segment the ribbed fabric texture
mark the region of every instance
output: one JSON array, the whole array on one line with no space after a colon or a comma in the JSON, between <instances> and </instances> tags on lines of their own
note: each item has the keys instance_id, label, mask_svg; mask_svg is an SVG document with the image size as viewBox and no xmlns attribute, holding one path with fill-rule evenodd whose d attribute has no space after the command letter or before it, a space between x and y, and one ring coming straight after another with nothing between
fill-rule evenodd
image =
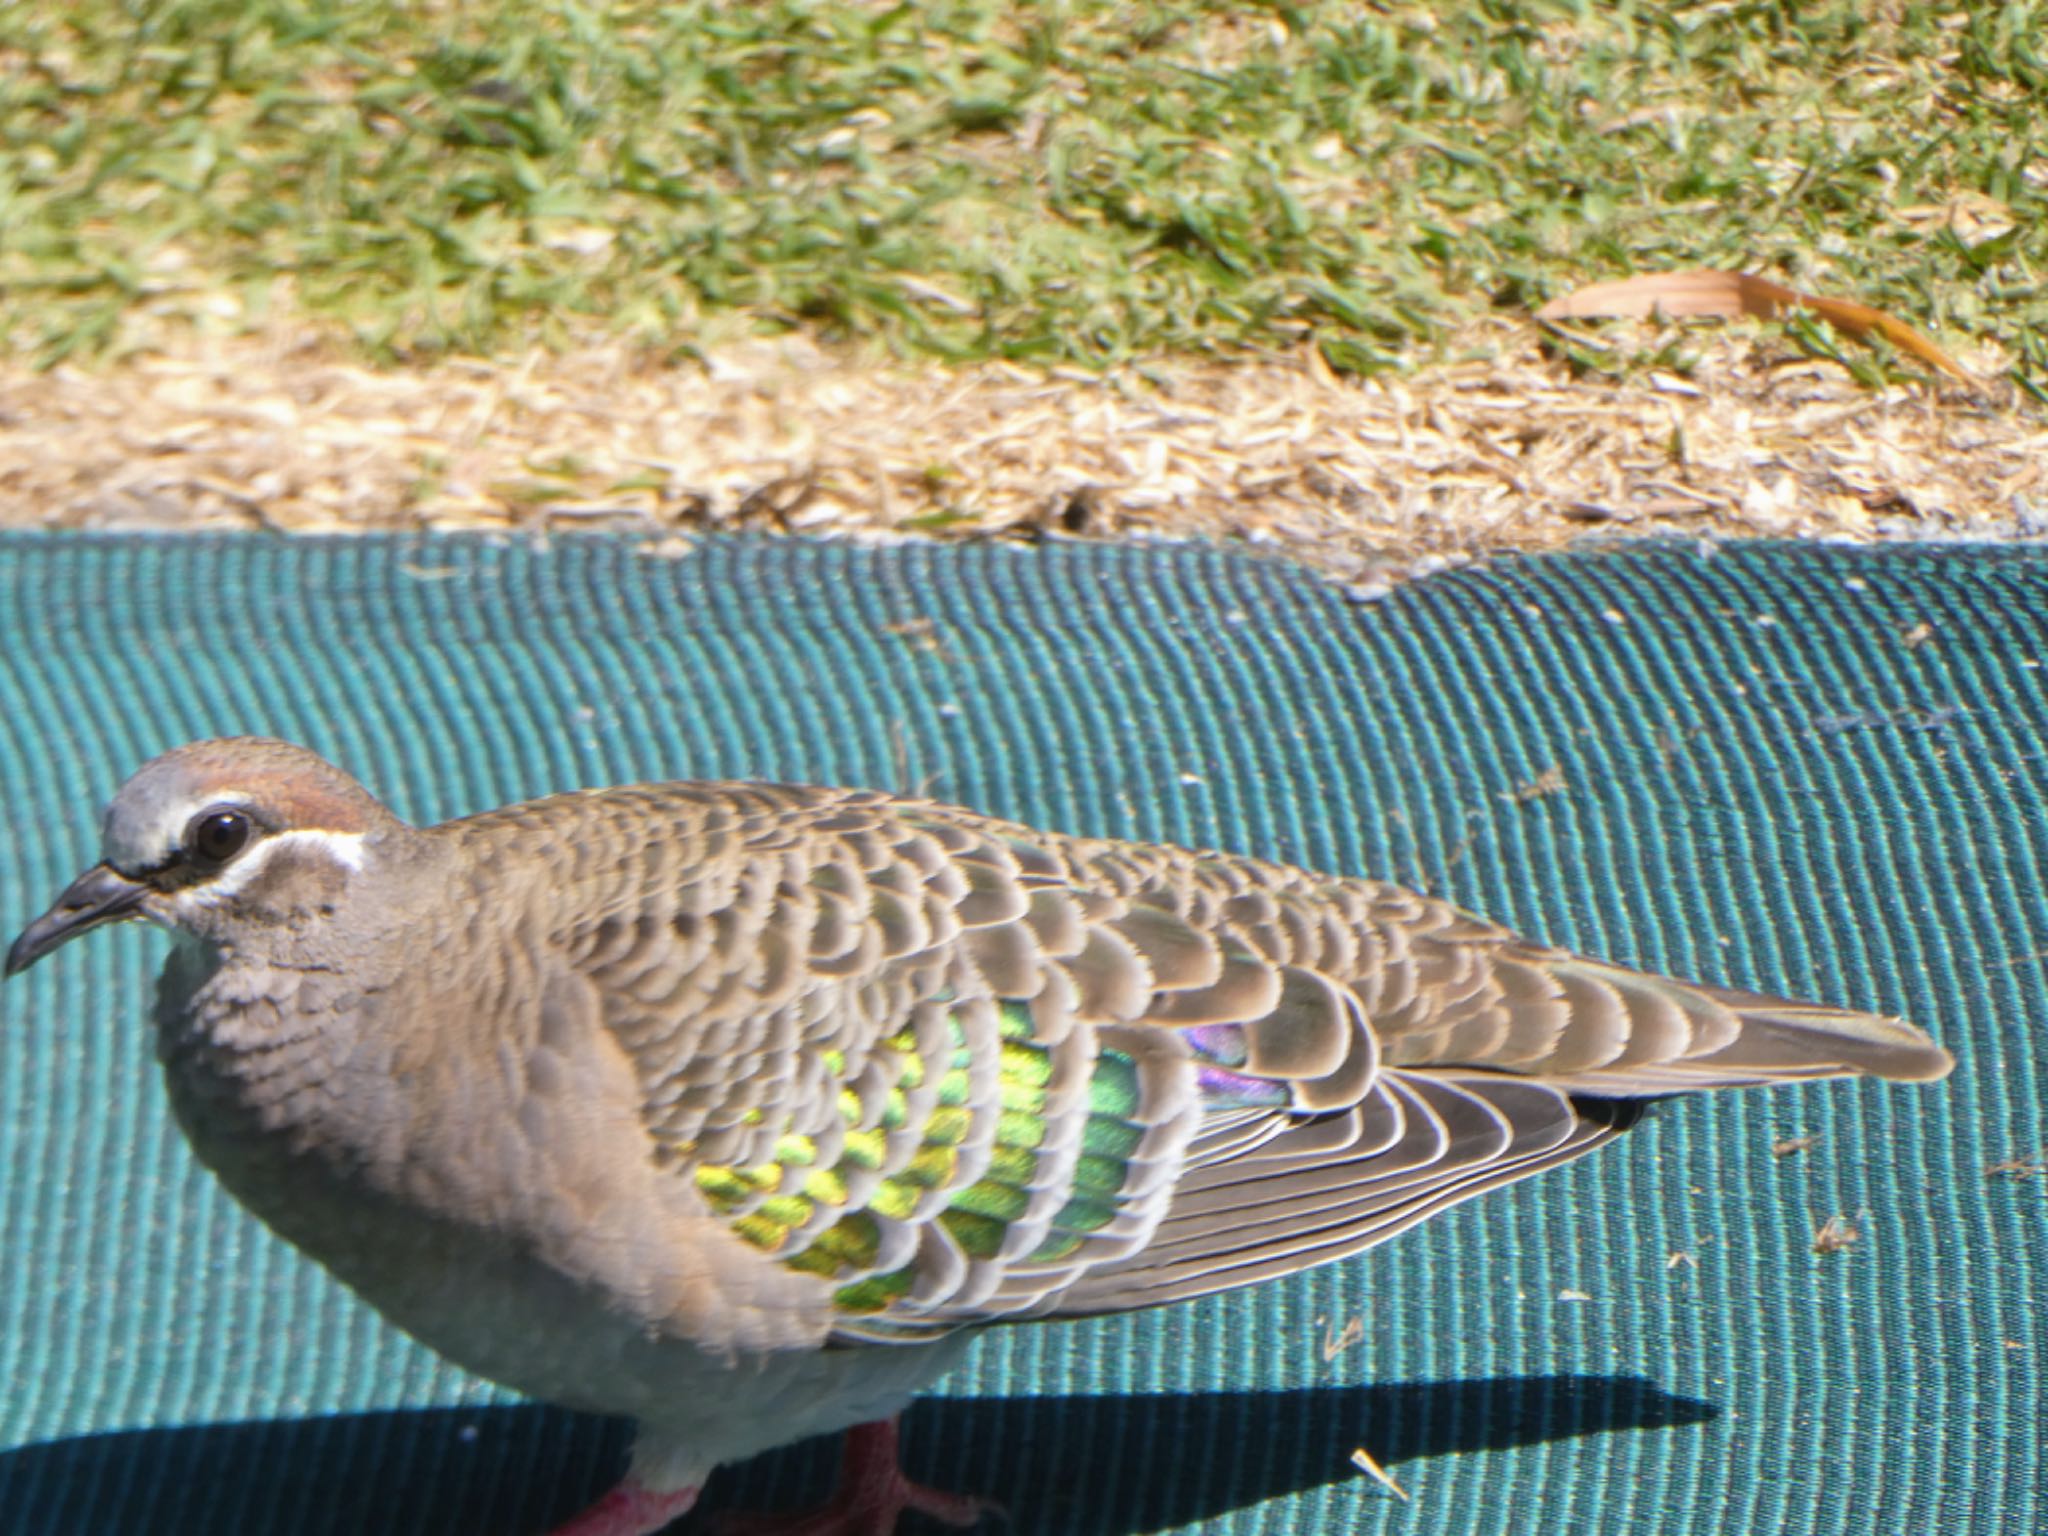
<instances>
[{"instance_id":1,"label":"ribbed fabric texture","mask_svg":"<svg viewBox=\"0 0 2048 1536\"><path fill-rule=\"evenodd\" d=\"M96 812L129 768L181 739L255 729L307 741L418 820L566 787L658 777L741 776L884 784L1076 831L1211 844L1425 885L1541 937L1658 970L1903 1013L1933 1030L1963 1065L1935 1089L1838 1084L1674 1102L1596 1159L1460 1208L1374 1254L1278 1285L1138 1317L996 1331L906 1426L914 1470L1003 1500L1021 1532L1429 1533L2034 1532L2048 1528L2041 1450L2048 1181L1985 1170L2047 1153L2048 558L2020 551L1648 547L1507 562L1418 584L1366 607L1283 563L1185 548L887 549L731 540L668 561L615 542L0 539L0 919L13 932L95 855ZM622 1427L517 1403L414 1348L246 1218L192 1164L161 1102L145 1016L163 936L134 928L81 941L0 991L0 1528L12 1536L499 1536L544 1530L619 1470ZM705 1507L775 1503L815 1491L834 1453L813 1445L720 1476ZM1413 1495L1403 1504L1348 1463L1362 1445ZM1815 1229L1839 1214L1861 1234L1847 1251L1816 1254Z\"/></svg>"}]
</instances>

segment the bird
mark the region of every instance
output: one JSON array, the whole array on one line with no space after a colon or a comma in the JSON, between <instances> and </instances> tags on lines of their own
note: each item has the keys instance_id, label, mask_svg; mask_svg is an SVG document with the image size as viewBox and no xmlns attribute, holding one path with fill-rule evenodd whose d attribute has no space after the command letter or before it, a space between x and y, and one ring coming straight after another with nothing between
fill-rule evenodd
<instances>
[{"instance_id":1,"label":"bird","mask_svg":"<svg viewBox=\"0 0 2048 1536\"><path fill-rule=\"evenodd\" d=\"M817 1510L731 1521L733 1531L884 1536L907 1509L965 1528L993 1510L984 1499L915 1485L898 1468L895 1417L989 1325L1123 1312L1212 1294L1354 1255L1464 1200L1583 1157L1629 1130L1649 1102L1692 1090L1858 1075L1926 1083L1951 1071L1951 1054L1902 1019L1643 973L1532 941L1426 893L1229 853L1063 834L879 790L694 780L579 790L416 828L311 749L265 737L190 742L148 761L119 787L101 823L101 857L20 933L4 960L8 977L100 925L140 918L175 936L153 999L157 1053L175 1117L199 1160L251 1211L404 1331L458 1365L529 1396L638 1421L624 1480L553 1536L649 1536L689 1511L712 1468L802 1438L846 1430L839 1490Z\"/></svg>"}]
</instances>

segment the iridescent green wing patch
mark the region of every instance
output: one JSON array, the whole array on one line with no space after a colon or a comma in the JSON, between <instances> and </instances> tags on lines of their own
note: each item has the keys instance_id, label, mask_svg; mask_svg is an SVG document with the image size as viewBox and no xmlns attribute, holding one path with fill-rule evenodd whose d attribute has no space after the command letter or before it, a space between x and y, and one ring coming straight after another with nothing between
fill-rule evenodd
<instances>
[{"instance_id":1,"label":"iridescent green wing patch","mask_svg":"<svg viewBox=\"0 0 2048 1536\"><path fill-rule=\"evenodd\" d=\"M942 1061L934 1099L909 1159L876 1180L886 1163L891 1136L909 1123L909 1095L926 1083L927 1065L909 1028L880 1042L898 1063L898 1075L876 1117L851 1087L841 1090L839 1107L846 1126L835 1163L821 1167L815 1138L790 1132L777 1139L771 1160L749 1167L698 1165L695 1184L714 1210L731 1217L734 1234L799 1271L852 1281L840 1291L841 1305L855 1311L880 1311L910 1289L910 1271L872 1275L881 1245L876 1215L909 1220L930 1190L943 1188L957 1170L959 1148L974 1124L969 1100L971 1057L958 1019L950 1021L950 1055ZM852 1190L868 1189L862 1207L852 1210ZM843 1073L845 1058L826 1064Z\"/></svg>"},{"instance_id":2,"label":"iridescent green wing patch","mask_svg":"<svg viewBox=\"0 0 2048 1536\"><path fill-rule=\"evenodd\" d=\"M788 1133L777 1141L772 1160L749 1167L698 1166L696 1184L714 1210L731 1217L735 1235L799 1271L846 1282L834 1295L840 1310L855 1314L881 1313L909 1292L915 1279L911 1267L873 1274L881 1240L876 1215L904 1221L930 1210L931 1193L949 1189L961 1176L960 1148L987 1107L969 1104L972 1059L958 1018L949 1022L950 1057L941 1062L933 1100L909 1157L881 1175L891 1134L907 1124L910 1094L926 1082L927 1066L909 1029L883 1041L901 1069L877 1127L858 1130L868 1111L851 1089L842 1092L841 1107L848 1129L834 1166L820 1167L813 1138ZM1000 1005L995 1133L986 1168L947 1197L935 1216L969 1259L992 1259L1000 1253L1011 1226L1029 1210L1049 1129L1046 1118L1053 1065L1048 1049L1037 1043L1027 1003L1009 1000ZM1137 1065L1123 1052L1105 1051L1089 1083L1088 1116L1068 1198L1053 1218L1040 1255L1064 1254L1111 1221L1144 1127L1133 1120L1138 1104ZM870 1186L860 1209L848 1209L851 1187Z\"/></svg>"},{"instance_id":3,"label":"iridescent green wing patch","mask_svg":"<svg viewBox=\"0 0 2048 1536\"><path fill-rule=\"evenodd\" d=\"M970 1260L994 1260L1015 1226L1041 1200L1041 1158L1051 1136L1049 1094L1055 1067L1050 1049L1038 1041L1028 1002L1008 1000L999 1004L995 1105L971 1103L973 1056L960 1018L949 1018L943 1056L928 1062L908 1027L879 1043L895 1060L897 1077L876 1114L851 1087L841 1090L840 1106L846 1129L833 1163L824 1166L814 1138L789 1132L777 1139L770 1160L747 1167L699 1165L696 1185L714 1210L730 1218L735 1235L795 1270L842 1282L833 1295L838 1310L857 1317L884 1313L912 1291L916 1277L914 1265L877 1272L882 1236L878 1220L936 1219ZM1056 1263L1073 1255L1124 1210L1132 1163L1146 1138L1138 1063L1123 1050L1103 1049L1087 1082L1085 1121L1061 1202L1024 1264ZM1223 1026L1187 1032L1202 1097L1211 1106L1276 1106L1287 1102L1284 1086L1234 1070L1245 1061L1240 1031ZM987 1165L963 1184L962 1149L982 1116L997 1115ZM901 1134L909 1125L915 1101L923 1118L906 1155ZM827 1066L845 1072L844 1057Z\"/></svg>"},{"instance_id":4,"label":"iridescent green wing patch","mask_svg":"<svg viewBox=\"0 0 2048 1536\"><path fill-rule=\"evenodd\" d=\"M1068 1199L1052 1219L1046 1235L1027 1262L1041 1263L1059 1260L1079 1249L1089 1235L1114 1221L1129 1174L1130 1161L1144 1138L1145 1127L1134 1119L1140 1103L1137 1065L1129 1055L1114 1050L1102 1052L1090 1079L1088 1117L1083 1129L1081 1153L1070 1181Z\"/></svg>"}]
</instances>

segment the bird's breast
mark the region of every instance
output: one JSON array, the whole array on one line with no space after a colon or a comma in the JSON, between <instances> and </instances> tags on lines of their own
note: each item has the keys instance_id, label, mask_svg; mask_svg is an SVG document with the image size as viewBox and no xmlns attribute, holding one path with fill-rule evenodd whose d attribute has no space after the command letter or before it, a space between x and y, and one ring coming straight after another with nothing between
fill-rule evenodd
<instances>
[{"instance_id":1,"label":"bird's breast","mask_svg":"<svg viewBox=\"0 0 2048 1536\"><path fill-rule=\"evenodd\" d=\"M469 1369L529 1393L610 1411L640 1413L637 1398L691 1369L817 1346L832 1321L827 1286L764 1261L711 1215L691 1182L654 1163L629 1066L605 1032L568 1023L552 1029L443 1017L430 997L423 1016L392 1018L377 995L324 1007L316 979L222 967L198 986L167 985L159 1039L173 1110L198 1157L255 1216L333 1273L400 1327ZM557 982L539 978L530 996L560 1011L576 1007ZM588 1384L581 1378L590 1360L611 1362Z\"/></svg>"}]
</instances>

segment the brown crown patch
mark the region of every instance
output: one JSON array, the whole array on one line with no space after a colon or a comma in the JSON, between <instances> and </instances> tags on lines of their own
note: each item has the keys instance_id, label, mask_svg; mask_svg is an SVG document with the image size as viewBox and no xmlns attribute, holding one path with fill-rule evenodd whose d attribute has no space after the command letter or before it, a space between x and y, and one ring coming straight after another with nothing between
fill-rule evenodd
<instances>
[{"instance_id":1,"label":"brown crown patch","mask_svg":"<svg viewBox=\"0 0 2048 1536\"><path fill-rule=\"evenodd\" d=\"M197 802L218 799L242 802L283 828L361 833L389 824L393 816L350 775L306 748L268 737L233 737L189 743L164 754L135 776L159 775L180 781L186 796Z\"/></svg>"}]
</instances>

